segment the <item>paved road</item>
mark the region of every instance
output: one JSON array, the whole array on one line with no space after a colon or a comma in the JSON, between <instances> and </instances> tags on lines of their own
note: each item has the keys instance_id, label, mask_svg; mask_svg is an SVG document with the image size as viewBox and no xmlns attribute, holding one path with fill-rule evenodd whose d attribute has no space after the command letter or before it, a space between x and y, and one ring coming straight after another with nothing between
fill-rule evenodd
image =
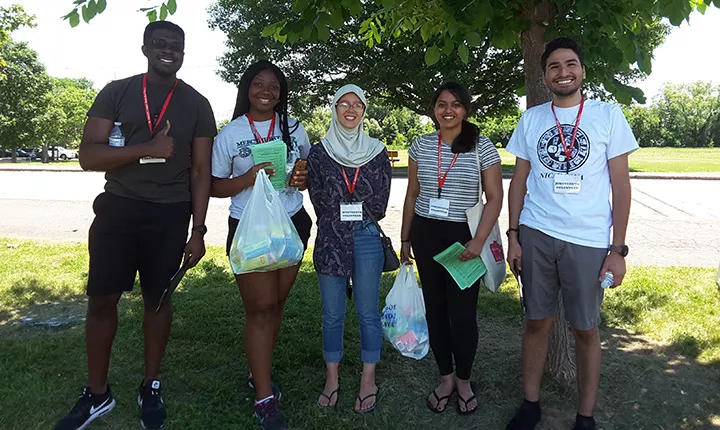
<instances>
[{"instance_id":1,"label":"paved road","mask_svg":"<svg viewBox=\"0 0 720 430\"><path fill-rule=\"evenodd\" d=\"M669 265L715 267L720 263L720 181L701 180L633 179L633 202L627 242L632 249L627 262L634 265ZM91 202L102 189L104 182L102 174L90 172L46 172L0 171L0 237L58 241L86 241L88 228L93 218ZM406 179L395 178L392 183L391 195L387 216L380 224L399 246L399 233L403 200L407 183ZM225 240L229 199L211 199L207 223L210 229L207 238L208 244L223 245ZM501 213L501 230L506 230L507 208ZM306 198L306 209L314 217L311 204ZM504 182L507 191L509 180Z\"/></svg>"}]
</instances>

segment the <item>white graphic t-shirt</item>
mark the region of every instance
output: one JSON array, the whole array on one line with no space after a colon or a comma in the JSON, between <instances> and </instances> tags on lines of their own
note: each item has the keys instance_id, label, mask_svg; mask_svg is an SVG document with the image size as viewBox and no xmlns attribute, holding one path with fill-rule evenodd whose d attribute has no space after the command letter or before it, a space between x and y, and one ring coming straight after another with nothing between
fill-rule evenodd
<instances>
[{"instance_id":1,"label":"white graphic t-shirt","mask_svg":"<svg viewBox=\"0 0 720 430\"><path fill-rule=\"evenodd\" d=\"M246 116L243 115L230 122L220 131L214 141L212 156L212 176L219 178L232 178L240 176L249 171L255 164L252 157L250 146L258 144ZM289 119L289 128L291 132L291 148L288 158L287 171L293 166L297 158L307 158L310 148L309 138L302 124L293 119ZM303 196L296 188L285 188L279 192L281 200L290 216L294 215L303 207ZM231 197L230 216L236 219L240 218L251 193L252 188L248 188ZM254 122L257 131L263 138L267 137L272 120ZM282 139L279 118L276 117L275 128L271 136L267 141Z\"/></svg>"},{"instance_id":2,"label":"white graphic t-shirt","mask_svg":"<svg viewBox=\"0 0 720 430\"><path fill-rule=\"evenodd\" d=\"M610 228L612 224L610 195L611 189L608 160L621 155L630 153L638 149L638 144L620 107L607 103L586 99L569 164L570 176L566 176L568 161L558 131L550 102L528 109L522 116L507 146L508 152L530 162L531 169L527 182L527 193L520 216L520 224L539 230L553 237L575 244L598 248L608 248L610 241ZM565 141L569 147L580 105L568 108L555 107L555 112L563 130Z\"/></svg>"}]
</instances>

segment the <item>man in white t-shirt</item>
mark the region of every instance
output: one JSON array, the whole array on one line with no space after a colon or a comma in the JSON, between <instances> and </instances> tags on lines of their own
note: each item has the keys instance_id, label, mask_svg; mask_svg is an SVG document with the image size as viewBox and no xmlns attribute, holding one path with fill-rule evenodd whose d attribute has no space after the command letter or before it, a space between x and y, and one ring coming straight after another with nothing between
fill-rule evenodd
<instances>
[{"instance_id":1,"label":"man in white t-shirt","mask_svg":"<svg viewBox=\"0 0 720 430\"><path fill-rule=\"evenodd\" d=\"M601 281L611 272L613 287L621 284L626 271L625 260L628 250L625 241L631 198L627 156L639 147L619 106L584 98L581 88L585 70L582 52L576 42L565 37L549 42L541 58L544 80L553 95L552 101L529 109L523 114L506 149L517 157L509 192L508 262L514 273L521 276L526 308L526 321L523 339L523 380L525 401L507 426L508 430L533 429L541 419L539 395L548 346L548 335L556 311L559 290L576 342L576 359L580 402L573 430L596 429L593 413L601 368L601 348L598 328L603 291Z\"/></svg>"}]
</instances>

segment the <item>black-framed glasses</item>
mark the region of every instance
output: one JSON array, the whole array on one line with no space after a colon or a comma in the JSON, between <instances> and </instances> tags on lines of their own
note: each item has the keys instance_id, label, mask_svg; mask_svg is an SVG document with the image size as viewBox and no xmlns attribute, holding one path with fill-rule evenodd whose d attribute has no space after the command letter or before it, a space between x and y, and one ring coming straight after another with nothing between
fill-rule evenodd
<instances>
[{"instance_id":1,"label":"black-framed glasses","mask_svg":"<svg viewBox=\"0 0 720 430\"><path fill-rule=\"evenodd\" d=\"M365 109L365 105L363 103L359 102L352 104L348 102L343 101L343 102L336 103L336 108L341 111L346 111L350 109L351 107L355 109L357 111L362 111Z\"/></svg>"},{"instance_id":2,"label":"black-framed glasses","mask_svg":"<svg viewBox=\"0 0 720 430\"><path fill-rule=\"evenodd\" d=\"M169 42L163 39L152 39L149 45L155 49L162 50L168 49L175 52L182 53L184 49L184 44L180 42Z\"/></svg>"}]
</instances>

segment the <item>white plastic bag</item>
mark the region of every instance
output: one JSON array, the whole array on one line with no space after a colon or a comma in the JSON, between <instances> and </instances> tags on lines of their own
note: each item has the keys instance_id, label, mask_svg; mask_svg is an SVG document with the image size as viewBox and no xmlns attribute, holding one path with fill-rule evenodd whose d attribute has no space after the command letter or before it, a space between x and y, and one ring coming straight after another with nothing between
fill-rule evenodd
<instances>
[{"instance_id":1,"label":"white plastic bag","mask_svg":"<svg viewBox=\"0 0 720 430\"><path fill-rule=\"evenodd\" d=\"M259 170L251 194L240 219L231 246L229 257L232 269L235 274L242 274L252 272L266 272L296 265L302 258L303 250L303 244L277 192L273 187L264 170Z\"/></svg>"},{"instance_id":2,"label":"white plastic bag","mask_svg":"<svg viewBox=\"0 0 720 430\"><path fill-rule=\"evenodd\" d=\"M418 285L412 264L402 264L393 286L386 298L386 303L381 316L384 337L404 356L418 360L423 358L429 352L429 334L425 314L425 306L422 292Z\"/></svg>"}]
</instances>

